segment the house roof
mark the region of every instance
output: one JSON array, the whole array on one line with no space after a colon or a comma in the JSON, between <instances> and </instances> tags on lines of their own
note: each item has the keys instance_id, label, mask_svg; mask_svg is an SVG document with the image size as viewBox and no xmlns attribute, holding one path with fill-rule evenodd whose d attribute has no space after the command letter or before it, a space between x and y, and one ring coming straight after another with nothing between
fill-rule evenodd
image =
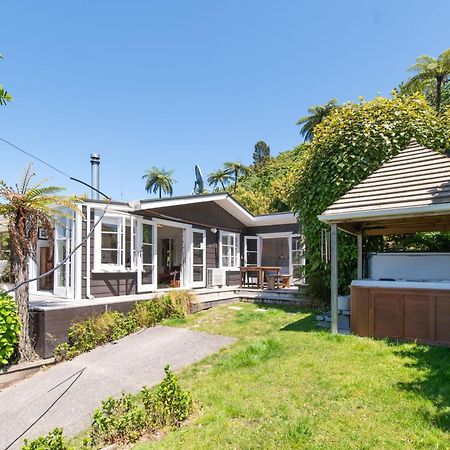
<instances>
[{"instance_id":1,"label":"house roof","mask_svg":"<svg viewBox=\"0 0 450 450\"><path fill-rule=\"evenodd\" d=\"M280 213L260 215L255 216L234 199L231 195L225 192L208 194L173 197L157 199L145 199L134 202L130 202L130 206L135 210L149 210L174 206L214 202L235 217L246 226L254 226L277 225L296 223L297 221L296 216L292 213Z\"/></svg>"},{"instance_id":2,"label":"house roof","mask_svg":"<svg viewBox=\"0 0 450 450\"><path fill-rule=\"evenodd\" d=\"M371 175L330 206L324 213L319 216L320 220L329 223L337 223L364 222L390 220L411 217L419 217L423 218L432 215L450 215L450 158L433 150L424 147L413 141L409 146L385 163Z\"/></svg>"}]
</instances>

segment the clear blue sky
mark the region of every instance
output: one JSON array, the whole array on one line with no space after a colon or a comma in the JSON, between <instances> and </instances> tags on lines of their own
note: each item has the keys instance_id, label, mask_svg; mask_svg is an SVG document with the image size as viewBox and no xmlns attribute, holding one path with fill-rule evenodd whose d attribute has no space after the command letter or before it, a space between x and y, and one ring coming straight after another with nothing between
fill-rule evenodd
<instances>
[{"instance_id":1,"label":"clear blue sky","mask_svg":"<svg viewBox=\"0 0 450 450\"><path fill-rule=\"evenodd\" d=\"M450 46L450 1L288 1L198 0L180 1L51 0L39 1L11 0L2 2L0 51L5 58L0 64L0 81L16 99L9 106L0 108L0 136L10 140L75 176L89 181L89 154L93 152L101 153L101 187L116 199L128 200L146 197L141 177L145 169L154 166L175 169L175 195L190 193L194 180L194 164L199 163L205 175L220 166L224 160L239 160L250 164L254 142L263 139L270 145L273 154L292 148L301 141L295 121L311 106L335 97L343 101L389 94L392 88L408 76L406 70L420 54L436 55ZM29 159L0 142L0 178L14 182ZM37 163L36 168L39 178L50 177L53 183L66 186L72 192L81 192L77 186Z\"/></svg>"}]
</instances>

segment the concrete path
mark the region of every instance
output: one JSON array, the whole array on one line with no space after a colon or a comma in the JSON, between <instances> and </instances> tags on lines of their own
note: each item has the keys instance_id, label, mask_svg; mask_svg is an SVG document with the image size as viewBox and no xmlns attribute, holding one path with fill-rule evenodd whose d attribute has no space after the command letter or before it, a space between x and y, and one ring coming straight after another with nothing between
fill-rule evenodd
<instances>
[{"instance_id":1,"label":"concrete path","mask_svg":"<svg viewBox=\"0 0 450 450\"><path fill-rule=\"evenodd\" d=\"M124 338L117 342L100 347L69 361L58 364L0 392L0 449L21 447L24 437L31 438L46 433L56 427L63 427L65 434L73 435L85 429L90 423L91 414L101 401L110 395L116 396L123 392L137 392L144 385L150 386L156 384L163 378L165 365L170 364L172 370L177 370L203 358L234 342L233 338L207 334L180 328L158 326L137 333ZM9 447L12 442L36 422L19 440Z\"/></svg>"}]
</instances>

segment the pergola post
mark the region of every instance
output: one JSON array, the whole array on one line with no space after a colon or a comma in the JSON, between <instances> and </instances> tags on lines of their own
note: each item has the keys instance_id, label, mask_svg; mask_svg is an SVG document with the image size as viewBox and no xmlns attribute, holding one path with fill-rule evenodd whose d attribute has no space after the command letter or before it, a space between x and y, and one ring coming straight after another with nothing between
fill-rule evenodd
<instances>
[{"instance_id":1,"label":"pergola post","mask_svg":"<svg viewBox=\"0 0 450 450\"><path fill-rule=\"evenodd\" d=\"M338 254L337 231L337 224L331 224L331 332L335 334L338 332L338 302L337 298L338 296Z\"/></svg>"},{"instance_id":2,"label":"pergola post","mask_svg":"<svg viewBox=\"0 0 450 450\"><path fill-rule=\"evenodd\" d=\"M357 236L357 279L360 279L359 280L363 278L363 234L361 231Z\"/></svg>"}]
</instances>

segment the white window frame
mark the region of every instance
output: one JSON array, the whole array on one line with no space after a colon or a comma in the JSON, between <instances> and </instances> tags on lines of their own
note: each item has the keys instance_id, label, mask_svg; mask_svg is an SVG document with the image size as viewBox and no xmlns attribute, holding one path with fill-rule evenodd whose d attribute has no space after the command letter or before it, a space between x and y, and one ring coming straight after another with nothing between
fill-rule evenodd
<instances>
[{"instance_id":1,"label":"white window frame","mask_svg":"<svg viewBox=\"0 0 450 450\"><path fill-rule=\"evenodd\" d=\"M192 281L192 287L206 287L206 230L202 229L193 228L192 231L192 273L191 277ZM194 264L194 249L201 249L203 252L203 259L202 264L203 270L202 281L194 281L194 267L200 264ZM202 239L201 247L194 247L194 239L193 237L194 233L202 234L203 238Z\"/></svg>"},{"instance_id":2,"label":"white window frame","mask_svg":"<svg viewBox=\"0 0 450 450\"><path fill-rule=\"evenodd\" d=\"M253 266L261 266L261 238L258 236L244 236L244 264L246 267L249 266L248 261L248 252L249 254L248 245L248 241L251 240L256 240L257 246L257 247L256 251L251 251L252 253L256 253L257 257L257 263L252 265Z\"/></svg>"},{"instance_id":3,"label":"white window frame","mask_svg":"<svg viewBox=\"0 0 450 450\"><path fill-rule=\"evenodd\" d=\"M234 270L238 270L240 266L240 234L235 232L223 231L221 230L219 233L219 267L225 269L229 271ZM227 266L223 265L223 246L222 242L224 236L232 236L234 240L235 256L235 264L232 266Z\"/></svg>"},{"instance_id":4,"label":"white window frame","mask_svg":"<svg viewBox=\"0 0 450 450\"><path fill-rule=\"evenodd\" d=\"M94 271L101 272L127 272L136 271L135 245L136 235L136 219L132 215L108 213L102 219L100 224L95 228L94 243ZM106 264L101 262L102 246L102 223L108 223L117 225L118 229L118 247L117 247L119 259L118 264ZM129 223L131 227L130 246L130 252L131 262L130 267L126 267L126 227ZM102 212L100 211L95 211L95 222L97 222L101 216Z\"/></svg>"},{"instance_id":5,"label":"white window frame","mask_svg":"<svg viewBox=\"0 0 450 450\"><path fill-rule=\"evenodd\" d=\"M294 268L295 266L304 267L305 265L304 248L304 244L302 245L300 249L298 249L294 250L293 240L296 238L302 238L302 235L298 234L293 234L291 237L291 256L290 254L292 269L292 273L294 273ZM300 263L295 265L294 260L295 262L294 253L297 252L301 254ZM303 280L303 276L301 279Z\"/></svg>"}]
</instances>

